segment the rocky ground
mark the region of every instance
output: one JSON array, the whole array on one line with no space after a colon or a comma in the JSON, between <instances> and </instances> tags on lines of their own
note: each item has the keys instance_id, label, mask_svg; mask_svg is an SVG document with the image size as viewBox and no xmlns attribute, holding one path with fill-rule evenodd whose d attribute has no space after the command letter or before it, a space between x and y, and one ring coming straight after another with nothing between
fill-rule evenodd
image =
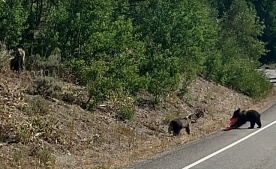
<instances>
[{"instance_id":1,"label":"rocky ground","mask_svg":"<svg viewBox=\"0 0 276 169\"><path fill-rule=\"evenodd\" d=\"M112 98L97 109L90 111L83 110L79 105L83 101L87 99L87 93L84 87L78 86L72 84L45 78L39 79L30 72L24 72L21 77L9 71L0 71L0 78L0 168L79 168L100 169L119 168L140 159L152 156L157 153L167 150L180 144L184 144L221 129L227 126L232 112L238 108L247 109L251 108L259 110L275 99L274 91L266 98L262 100L255 100L212 82L199 78L190 85L188 93L181 100L178 96L171 95L164 99L158 106L154 107L147 103L128 98L131 103L135 104L135 115L133 119L128 121L122 121L118 116L115 106L118 101ZM195 113L199 111L204 111L204 117L199 118L196 123L192 124L191 134L187 135L183 130L179 136L175 137L169 135L167 131L169 119ZM51 84L51 86L43 85L43 83Z\"/></svg>"}]
</instances>

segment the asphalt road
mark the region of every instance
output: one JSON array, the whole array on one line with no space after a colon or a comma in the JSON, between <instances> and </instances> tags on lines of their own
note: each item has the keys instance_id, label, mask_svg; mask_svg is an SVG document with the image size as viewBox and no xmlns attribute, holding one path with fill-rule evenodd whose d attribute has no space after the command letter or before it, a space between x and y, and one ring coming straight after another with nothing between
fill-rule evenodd
<instances>
[{"instance_id":1,"label":"asphalt road","mask_svg":"<svg viewBox=\"0 0 276 169\"><path fill-rule=\"evenodd\" d=\"M256 129L246 129L249 127L249 123L245 124L239 129L227 131L219 131L216 133L193 142L179 147L167 152L158 155L150 159L144 160L127 167L123 169L190 169L188 168L197 169L230 169L234 168L241 169L271 169L276 168L276 102L269 107L263 110L261 116L263 127L259 129L255 128ZM276 75L271 71L270 72L273 79Z\"/></svg>"}]
</instances>

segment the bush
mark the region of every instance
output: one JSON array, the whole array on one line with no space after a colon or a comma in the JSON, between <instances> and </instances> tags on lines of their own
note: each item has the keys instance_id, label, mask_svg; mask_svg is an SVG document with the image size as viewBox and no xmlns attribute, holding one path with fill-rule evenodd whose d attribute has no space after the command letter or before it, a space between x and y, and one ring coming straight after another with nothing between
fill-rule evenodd
<instances>
[{"instance_id":1,"label":"bush","mask_svg":"<svg viewBox=\"0 0 276 169\"><path fill-rule=\"evenodd\" d=\"M261 98L266 96L271 90L273 85L272 85L264 74L263 72L258 72L255 68L255 63L251 61L248 59L241 59L231 60L222 64L222 58L217 58L209 62L207 63L209 63L207 69L206 67L207 73L207 77L221 84L229 87L235 90L254 98Z\"/></svg>"},{"instance_id":2,"label":"bush","mask_svg":"<svg viewBox=\"0 0 276 169\"><path fill-rule=\"evenodd\" d=\"M49 101L45 100L43 97L39 96L36 97L31 99L29 99L28 104L29 102L28 106L29 105L26 109L27 114L31 115L34 114L44 115L48 114L49 108L50 110L50 105Z\"/></svg>"},{"instance_id":3,"label":"bush","mask_svg":"<svg viewBox=\"0 0 276 169\"><path fill-rule=\"evenodd\" d=\"M134 115L134 109L131 107L123 106L119 109L118 113L118 117L122 120L129 120L133 119Z\"/></svg>"},{"instance_id":4,"label":"bush","mask_svg":"<svg viewBox=\"0 0 276 169\"><path fill-rule=\"evenodd\" d=\"M17 142L21 142L25 144L32 142L33 142L38 139L41 139L47 142L52 144L59 143L61 138L63 137L63 133L58 127L58 122L56 119L49 115L43 116L37 115L33 115L28 121L24 122L20 125L17 126L15 133L16 138Z\"/></svg>"},{"instance_id":5,"label":"bush","mask_svg":"<svg viewBox=\"0 0 276 169\"><path fill-rule=\"evenodd\" d=\"M26 58L26 63L27 67L32 69L33 70L38 70L42 68L44 69L50 67L59 67L60 65L61 58L60 55L56 54L57 55L51 55L47 58L42 57L39 55L32 55Z\"/></svg>"},{"instance_id":6,"label":"bush","mask_svg":"<svg viewBox=\"0 0 276 169\"><path fill-rule=\"evenodd\" d=\"M254 98L262 98L268 95L268 94L271 90L273 85L271 84L265 75L260 72L254 71L256 70L248 71L244 70L240 70L236 75L227 82L228 85L241 92L245 94Z\"/></svg>"},{"instance_id":7,"label":"bush","mask_svg":"<svg viewBox=\"0 0 276 169\"><path fill-rule=\"evenodd\" d=\"M85 77L85 72L86 68L85 70L86 65L84 60L80 59L73 58L71 59L70 60L65 62L65 67L69 68L71 70L71 74L72 74L74 80L79 83L83 85L85 85L86 84L88 80Z\"/></svg>"},{"instance_id":8,"label":"bush","mask_svg":"<svg viewBox=\"0 0 276 169\"><path fill-rule=\"evenodd\" d=\"M60 77L65 76L62 74L66 73L64 67L61 63L61 56L58 54L53 54L55 55L51 55L47 58L42 57L39 55L32 55L28 57L26 57L26 61L25 66L27 70L38 71L42 72L43 74L44 75L56 77Z\"/></svg>"},{"instance_id":9,"label":"bush","mask_svg":"<svg viewBox=\"0 0 276 169\"><path fill-rule=\"evenodd\" d=\"M46 96L52 97L59 98L62 91L62 87L60 83L54 78L52 77L48 77L38 76L35 81L36 86L36 90L38 93L39 94L45 97L48 97Z\"/></svg>"},{"instance_id":10,"label":"bush","mask_svg":"<svg viewBox=\"0 0 276 169\"><path fill-rule=\"evenodd\" d=\"M0 69L7 68L5 69L9 69L10 59L8 58L12 56L11 55L9 51L7 50L5 45L3 45L0 41Z\"/></svg>"},{"instance_id":11,"label":"bush","mask_svg":"<svg viewBox=\"0 0 276 169\"><path fill-rule=\"evenodd\" d=\"M46 169L51 168L55 163L55 159L56 161L54 154L53 156L54 152L53 149L51 147L37 141L37 143L32 143L29 152L29 156L33 156L37 158L39 166Z\"/></svg>"},{"instance_id":12,"label":"bush","mask_svg":"<svg viewBox=\"0 0 276 169\"><path fill-rule=\"evenodd\" d=\"M83 74L86 82L89 95L89 98L86 104L87 104L86 107L88 109L91 107L95 107L100 103L106 99L111 90L111 86L112 82L110 78L110 77L107 76L108 67L108 63L107 63L103 61L97 61L92 64L92 66L86 69Z\"/></svg>"}]
</instances>

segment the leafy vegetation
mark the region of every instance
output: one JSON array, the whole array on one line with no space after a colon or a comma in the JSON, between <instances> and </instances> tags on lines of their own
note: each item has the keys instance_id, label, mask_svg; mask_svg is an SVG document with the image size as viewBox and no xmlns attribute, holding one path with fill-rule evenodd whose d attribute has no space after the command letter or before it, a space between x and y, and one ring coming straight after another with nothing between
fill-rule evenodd
<instances>
[{"instance_id":1,"label":"leafy vegetation","mask_svg":"<svg viewBox=\"0 0 276 169\"><path fill-rule=\"evenodd\" d=\"M124 106L123 108L122 106L118 112L118 115L120 119L125 120L131 120L134 116L134 112L133 108Z\"/></svg>"},{"instance_id":2,"label":"leafy vegetation","mask_svg":"<svg viewBox=\"0 0 276 169\"><path fill-rule=\"evenodd\" d=\"M31 115L35 114L33 115L40 115L42 116L47 115L50 108L50 102L39 95L35 98L34 99L30 99L28 100L29 104L25 111L27 114Z\"/></svg>"},{"instance_id":3,"label":"leafy vegetation","mask_svg":"<svg viewBox=\"0 0 276 169\"><path fill-rule=\"evenodd\" d=\"M222 16L219 22L221 28L220 33L221 37L219 38L218 49L218 53L205 63L207 63L207 76L216 81L224 85L226 85L243 93L253 97L262 97L269 93L272 86L261 73L256 71L256 67L258 64L258 59L266 52L264 43L257 38L263 33L264 25L260 22L255 10L247 4L245 0L233 0L231 4Z\"/></svg>"},{"instance_id":4,"label":"leafy vegetation","mask_svg":"<svg viewBox=\"0 0 276 169\"><path fill-rule=\"evenodd\" d=\"M59 84L59 83L56 79L52 77L48 77L38 76L35 81L36 86L36 90L40 96L48 97L46 96L54 97L58 98L60 93L62 90L61 84Z\"/></svg>"},{"instance_id":5,"label":"leafy vegetation","mask_svg":"<svg viewBox=\"0 0 276 169\"><path fill-rule=\"evenodd\" d=\"M250 96L257 98L265 96L271 90L271 84L264 78L263 74L255 70L261 60L274 60L266 58L274 55L274 11L275 3L271 0L262 1L244 0L223 1L189 0L182 0L176 1L172 0L116 1L109 0L103 1L99 0L43 1L6 0L0 2L0 41L7 45L8 49L12 49L18 43L24 44L28 57L27 69L37 69L34 65L42 69L59 70L59 66L65 66L70 69L77 82L86 86L89 91L89 98L85 104L85 108L95 107L108 98L115 92L118 96L135 95L140 92L146 91L150 93L156 105L164 96L176 91L182 95L186 88L198 75L202 75L217 82L230 87ZM55 97L60 90L59 85L52 79L41 77L37 79L38 89L42 95Z\"/></svg>"}]
</instances>

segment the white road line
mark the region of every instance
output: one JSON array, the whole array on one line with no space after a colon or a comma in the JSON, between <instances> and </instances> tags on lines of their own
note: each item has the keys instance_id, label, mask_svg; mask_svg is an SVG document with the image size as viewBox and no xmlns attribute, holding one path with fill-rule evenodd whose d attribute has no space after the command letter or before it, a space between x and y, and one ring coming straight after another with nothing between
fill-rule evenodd
<instances>
[{"instance_id":1,"label":"white road line","mask_svg":"<svg viewBox=\"0 0 276 169\"><path fill-rule=\"evenodd\" d=\"M276 123L276 120L271 123L262 128L261 128L254 132L239 140L219 150L199 160L181 169L190 169L190 168L195 166L201 163L218 154L232 147L249 138L271 126Z\"/></svg>"}]
</instances>

